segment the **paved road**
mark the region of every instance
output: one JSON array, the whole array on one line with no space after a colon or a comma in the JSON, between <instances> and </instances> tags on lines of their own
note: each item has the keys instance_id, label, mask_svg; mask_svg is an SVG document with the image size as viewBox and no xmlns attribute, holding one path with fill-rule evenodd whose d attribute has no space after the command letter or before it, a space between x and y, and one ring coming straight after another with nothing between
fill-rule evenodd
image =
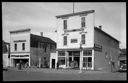
<instances>
[{"instance_id":1,"label":"paved road","mask_svg":"<svg viewBox=\"0 0 128 83\"><path fill-rule=\"evenodd\" d=\"M51 80L49 81L54 80L126 80L126 73L114 73L100 72L102 73L98 72L89 72L89 71L87 72L79 73L78 70L72 71L71 73L71 70L68 72L64 70L65 71L61 70L56 71L58 70L42 69L44 70L38 69L37 70L33 69L34 70L30 69L32 70L27 71L29 70L21 71L23 70L19 71L15 70L3 71L3 81L33 81L33 80L35 81L40 80L38 81L47 80L47 81Z\"/></svg>"}]
</instances>

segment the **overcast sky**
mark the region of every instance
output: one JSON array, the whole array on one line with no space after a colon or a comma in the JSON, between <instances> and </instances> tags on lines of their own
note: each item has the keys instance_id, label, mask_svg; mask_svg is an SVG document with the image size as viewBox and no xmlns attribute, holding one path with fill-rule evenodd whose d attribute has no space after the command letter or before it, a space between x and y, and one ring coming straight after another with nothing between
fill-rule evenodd
<instances>
[{"instance_id":1,"label":"overcast sky","mask_svg":"<svg viewBox=\"0 0 128 83\"><path fill-rule=\"evenodd\" d=\"M32 33L39 35L40 35L40 32L43 32L44 36L49 37L55 41L57 40L56 37L57 36L55 32L54 32L57 28L56 21L56 17L54 16L61 15L71 13L73 12L73 3L69 2L66 3L62 2L56 3L58 2L51 2L53 3L47 2L48 3L44 2L2 2L2 19L3 25L2 30L3 38L6 42L10 42L10 36L9 31L17 29L30 28L31 28ZM109 3L107 2L103 3L99 2L101 3L96 2L96 3L79 2L75 2L75 12L77 12L89 10L95 10L95 26L102 25L102 29L109 34L120 41L121 42L120 45L121 48L126 48L126 3L117 2Z\"/></svg>"}]
</instances>

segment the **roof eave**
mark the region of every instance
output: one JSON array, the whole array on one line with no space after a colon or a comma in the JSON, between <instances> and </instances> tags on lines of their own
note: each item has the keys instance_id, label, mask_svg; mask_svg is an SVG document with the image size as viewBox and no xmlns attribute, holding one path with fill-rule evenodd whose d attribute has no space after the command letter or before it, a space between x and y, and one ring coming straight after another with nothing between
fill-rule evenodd
<instances>
[{"instance_id":1,"label":"roof eave","mask_svg":"<svg viewBox=\"0 0 128 83\"><path fill-rule=\"evenodd\" d=\"M67 14L63 15L59 15L55 17L57 18L60 18L73 16L78 15L84 14L93 13L96 11L94 10L87 10L89 11L85 11L74 13Z\"/></svg>"}]
</instances>

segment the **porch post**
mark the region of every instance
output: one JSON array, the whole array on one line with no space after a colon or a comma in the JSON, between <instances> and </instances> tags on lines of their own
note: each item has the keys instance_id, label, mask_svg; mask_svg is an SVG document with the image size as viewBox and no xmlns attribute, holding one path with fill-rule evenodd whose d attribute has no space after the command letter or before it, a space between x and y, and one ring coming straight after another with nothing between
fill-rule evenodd
<instances>
[{"instance_id":1,"label":"porch post","mask_svg":"<svg viewBox=\"0 0 128 83\"><path fill-rule=\"evenodd\" d=\"M67 51L65 51L66 59L66 68L69 68L69 56Z\"/></svg>"},{"instance_id":2,"label":"porch post","mask_svg":"<svg viewBox=\"0 0 128 83\"><path fill-rule=\"evenodd\" d=\"M12 66L12 58L10 56L10 62L9 60L10 66L11 68Z\"/></svg>"},{"instance_id":3,"label":"porch post","mask_svg":"<svg viewBox=\"0 0 128 83\"><path fill-rule=\"evenodd\" d=\"M90 69L94 70L94 50L92 48L92 68Z\"/></svg>"},{"instance_id":4,"label":"porch post","mask_svg":"<svg viewBox=\"0 0 128 83\"><path fill-rule=\"evenodd\" d=\"M30 61L31 57L30 59L31 55L30 53L29 55L29 68L31 65Z\"/></svg>"},{"instance_id":5,"label":"porch post","mask_svg":"<svg viewBox=\"0 0 128 83\"><path fill-rule=\"evenodd\" d=\"M80 73L82 73L83 63L83 50L80 50L80 67L79 65L80 69Z\"/></svg>"},{"instance_id":6,"label":"porch post","mask_svg":"<svg viewBox=\"0 0 128 83\"><path fill-rule=\"evenodd\" d=\"M55 69L57 69L57 65L58 59L58 51L56 51L56 56L55 65Z\"/></svg>"}]
</instances>

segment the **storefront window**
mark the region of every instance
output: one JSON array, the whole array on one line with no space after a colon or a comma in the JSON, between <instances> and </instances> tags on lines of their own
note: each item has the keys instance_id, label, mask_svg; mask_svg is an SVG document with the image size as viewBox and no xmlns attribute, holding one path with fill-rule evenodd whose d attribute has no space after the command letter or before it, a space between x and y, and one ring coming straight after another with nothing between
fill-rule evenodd
<instances>
[{"instance_id":1,"label":"storefront window","mask_svg":"<svg viewBox=\"0 0 128 83\"><path fill-rule=\"evenodd\" d=\"M80 51L74 51L73 54L73 56L80 56Z\"/></svg>"},{"instance_id":2,"label":"storefront window","mask_svg":"<svg viewBox=\"0 0 128 83\"><path fill-rule=\"evenodd\" d=\"M59 51L58 54L58 56L65 56L65 51Z\"/></svg>"},{"instance_id":3,"label":"storefront window","mask_svg":"<svg viewBox=\"0 0 128 83\"><path fill-rule=\"evenodd\" d=\"M69 56L80 56L80 51L69 51Z\"/></svg>"},{"instance_id":4,"label":"storefront window","mask_svg":"<svg viewBox=\"0 0 128 83\"><path fill-rule=\"evenodd\" d=\"M74 52L70 51L69 52L69 56L70 56L74 55L72 53Z\"/></svg>"},{"instance_id":5,"label":"storefront window","mask_svg":"<svg viewBox=\"0 0 128 83\"><path fill-rule=\"evenodd\" d=\"M88 57L88 67L92 67L92 57Z\"/></svg>"},{"instance_id":6,"label":"storefront window","mask_svg":"<svg viewBox=\"0 0 128 83\"><path fill-rule=\"evenodd\" d=\"M65 57L58 57L59 66L60 65L65 65Z\"/></svg>"},{"instance_id":7,"label":"storefront window","mask_svg":"<svg viewBox=\"0 0 128 83\"><path fill-rule=\"evenodd\" d=\"M92 57L83 57L83 67L92 67Z\"/></svg>"},{"instance_id":8,"label":"storefront window","mask_svg":"<svg viewBox=\"0 0 128 83\"><path fill-rule=\"evenodd\" d=\"M92 56L92 50L84 50L83 52L83 56Z\"/></svg>"}]
</instances>

